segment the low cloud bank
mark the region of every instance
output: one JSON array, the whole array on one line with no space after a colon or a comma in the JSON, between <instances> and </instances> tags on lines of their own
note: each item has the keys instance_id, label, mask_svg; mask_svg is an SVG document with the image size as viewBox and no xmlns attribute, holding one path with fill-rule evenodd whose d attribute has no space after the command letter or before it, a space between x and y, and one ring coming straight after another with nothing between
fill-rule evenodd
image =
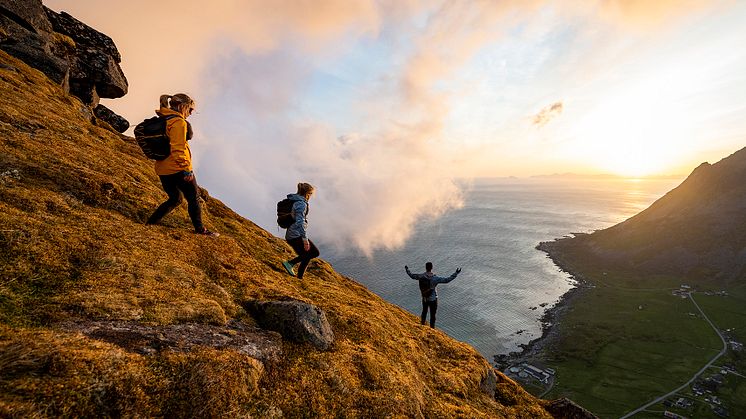
<instances>
[{"instance_id":1,"label":"low cloud bank","mask_svg":"<svg viewBox=\"0 0 746 419\"><path fill-rule=\"evenodd\" d=\"M490 161L495 150L467 150L462 139L444 138L449 115L463 90L457 74L484 48L510 33L541 37L541 15L642 30L654 30L704 7L702 1L629 2L620 0L570 1L560 5L540 0L495 2L392 0L323 0L308 2L281 0L268 5L265 0L221 1L206 7L203 2L169 0L158 2L135 0L113 4L89 0L47 0L54 10L65 10L114 38L122 53L124 69L130 82L130 94L111 106L134 123L151 114L161 93L187 92L197 99L198 114L194 116L195 138L193 145L199 181L237 210L275 233L274 204L303 180L319 187L310 214L312 236L341 247L354 246L366 251L401 246L422 217L435 217L462 204L461 191L453 180L469 169L470 161ZM378 58L386 63L365 77L348 69L339 77L335 65L355 55L366 56L356 64L363 72L374 66ZM561 101L540 112L532 121L541 127L563 110ZM345 98L322 95L336 81L345 86L332 89ZM327 78L326 84L318 80L320 73Z\"/></svg>"}]
</instances>

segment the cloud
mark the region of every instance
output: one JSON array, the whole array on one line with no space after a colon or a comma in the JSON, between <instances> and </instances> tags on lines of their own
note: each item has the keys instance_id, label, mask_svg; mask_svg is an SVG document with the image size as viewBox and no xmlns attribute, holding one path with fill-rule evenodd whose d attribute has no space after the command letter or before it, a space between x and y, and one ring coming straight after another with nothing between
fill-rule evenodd
<instances>
[{"instance_id":1,"label":"cloud","mask_svg":"<svg viewBox=\"0 0 746 419\"><path fill-rule=\"evenodd\" d=\"M311 237L340 248L354 247L370 253L375 248L394 248L404 244L418 220L434 218L451 208L461 205L461 192L453 180L457 174L436 137L425 138L418 130L425 123L412 125L395 119L378 124L369 132L339 132L336 128L322 121L308 119L295 113L299 106L291 92L301 90L314 75L309 66L297 65L300 58L288 50L279 50L272 53L249 56L237 52L207 71L220 89L210 89L216 93L203 101L199 118L206 120L192 145L198 162L197 172L201 182L208 184L212 194L220 197L242 214L274 232L274 203L289 193L294 193L296 182L305 181L317 186L310 213ZM272 72L272 68L284 69Z\"/></svg>"},{"instance_id":2,"label":"cloud","mask_svg":"<svg viewBox=\"0 0 746 419\"><path fill-rule=\"evenodd\" d=\"M542 127L546 125L549 121L553 120L561 114L563 110L563 103L560 101L546 107L541 110L535 115L532 118L532 124L538 127Z\"/></svg>"},{"instance_id":3,"label":"cloud","mask_svg":"<svg viewBox=\"0 0 746 419\"><path fill-rule=\"evenodd\" d=\"M647 32L660 30L662 26L675 22L687 16L727 3L722 1L702 0L657 0L653 1L643 0L601 0L598 11L601 18L621 25L628 29Z\"/></svg>"},{"instance_id":4,"label":"cloud","mask_svg":"<svg viewBox=\"0 0 746 419\"><path fill-rule=\"evenodd\" d=\"M628 27L654 30L670 18L692 12L700 2L655 2L611 0L564 2L525 1L313 0L222 0L209 3L182 0L107 2L92 0L48 0L46 4L56 10L65 10L113 38L122 53L124 71L130 81L130 94L107 105L135 122L151 114L161 93L187 92L197 99L198 114L193 117L195 136L193 145L199 181L237 211L278 235L275 225L274 204L293 190L298 181L307 181L318 187L310 212L311 237L341 247L353 246L368 251L401 246L421 219L435 217L462 204L462 192L455 180L476 160L493 160L483 152L456 146L444 135L450 113L464 90L457 75L481 50L549 14ZM347 97L324 96L325 103L319 100L318 91L329 87L318 80L321 75L334 79L335 64L355 54L371 54L386 62L365 78L360 73L376 66L372 58L363 59L358 70L336 78L352 86L337 90ZM532 121L540 127L563 112L562 101L543 109Z\"/></svg>"}]
</instances>

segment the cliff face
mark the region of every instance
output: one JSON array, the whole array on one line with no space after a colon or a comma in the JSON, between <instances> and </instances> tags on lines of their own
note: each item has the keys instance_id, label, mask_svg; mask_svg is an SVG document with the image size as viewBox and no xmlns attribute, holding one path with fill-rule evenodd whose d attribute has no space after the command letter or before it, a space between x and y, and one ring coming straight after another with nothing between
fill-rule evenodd
<instances>
[{"instance_id":1,"label":"cliff face","mask_svg":"<svg viewBox=\"0 0 746 419\"><path fill-rule=\"evenodd\" d=\"M0 50L0 258L0 416L242 416L270 417L327 416L358 417L551 417L543 403L497 372L471 347L418 324L416 317L380 299L358 283L335 272L327 262L314 261L302 282L288 276L279 265L292 254L287 244L238 215L203 190L206 225L224 234L216 239L193 235L185 207L176 211L160 226L146 226L143 221L165 197L149 162L130 138L91 123L86 106L36 70ZM293 338L293 332L271 332L253 309L277 300L313 308L322 331L322 345Z\"/></svg>"},{"instance_id":2,"label":"cliff face","mask_svg":"<svg viewBox=\"0 0 746 419\"><path fill-rule=\"evenodd\" d=\"M746 147L713 165L705 163L696 168L683 183L637 215L613 227L587 235L559 241L555 247L561 248L566 245L579 246L586 249L589 257L618 268L646 274L662 274L675 275L684 278L726 281L740 280L746 277L746 175Z\"/></svg>"}]
</instances>

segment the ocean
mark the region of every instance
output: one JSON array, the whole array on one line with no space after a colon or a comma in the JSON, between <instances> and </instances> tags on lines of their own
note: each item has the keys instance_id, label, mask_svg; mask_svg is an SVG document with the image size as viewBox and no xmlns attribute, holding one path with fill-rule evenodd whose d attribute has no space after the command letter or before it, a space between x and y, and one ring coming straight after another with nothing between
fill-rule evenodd
<instances>
[{"instance_id":1,"label":"ocean","mask_svg":"<svg viewBox=\"0 0 746 419\"><path fill-rule=\"evenodd\" d=\"M386 300L419 316L421 305L418 285L405 274L404 266L408 265L413 272L423 272L426 261L433 262L435 275L448 276L459 266L464 270L452 283L438 285L439 301L436 326L456 339L468 343L490 360L495 355L521 350L519 346L541 335L541 317L545 310L550 309L574 284L569 276L558 269L545 253L534 248L539 242L551 240L576 232L590 232L614 225L640 212L680 183L682 179L650 180L536 178L522 179L478 179L465 186L463 207L451 211L436 220L422 221L404 246L396 250L378 250L369 257L353 251L326 252L323 256L340 272L355 279Z\"/></svg>"}]
</instances>

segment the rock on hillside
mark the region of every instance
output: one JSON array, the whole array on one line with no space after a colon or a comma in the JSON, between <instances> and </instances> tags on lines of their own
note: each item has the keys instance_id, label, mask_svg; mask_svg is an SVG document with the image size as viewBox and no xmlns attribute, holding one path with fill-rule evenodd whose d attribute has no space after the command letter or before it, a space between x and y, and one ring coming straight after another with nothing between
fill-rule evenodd
<instances>
[{"instance_id":1,"label":"rock on hillside","mask_svg":"<svg viewBox=\"0 0 746 419\"><path fill-rule=\"evenodd\" d=\"M314 260L302 282L287 275L279 264L293 253L286 244L210 197L203 204L207 226L223 233L218 239L193 235L185 208L178 209L158 226L145 226L146 217L165 197L149 162L130 138L92 124L78 102L40 72L0 50L0 272L0 417L88 416L405 417L532 418L562 416L555 406L535 398L491 367L474 349L436 330L420 327L414 316L376 296L356 282L335 272L328 263ZM332 331L324 351L307 342L266 330L245 308L265 301L301 301L321 311L312 322Z\"/></svg>"},{"instance_id":2,"label":"rock on hillside","mask_svg":"<svg viewBox=\"0 0 746 419\"><path fill-rule=\"evenodd\" d=\"M52 80L92 109L98 117L107 121L120 132L124 132L130 125L126 120L107 109L99 109L99 98L119 98L127 93L128 83L120 66L121 56L112 39L79 21L65 12L57 13L43 6L41 0L0 0L0 48L46 74Z\"/></svg>"},{"instance_id":3,"label":"rock on hillside","mask_svg":"<svg viewBox=\"0 0 746 419\"><path fill-rule=\"evenodd\" d=\"M611 267L643 274L667 274L686 278L729 282L746 277L746 174L746 147L715 164L704 163L697 167L684 182L637 215L608 229L570 239L562 239L553 243L544 243L540 246L558 256L566 248L582 249L588 258Z\"/></svg>"}]
</instances>

